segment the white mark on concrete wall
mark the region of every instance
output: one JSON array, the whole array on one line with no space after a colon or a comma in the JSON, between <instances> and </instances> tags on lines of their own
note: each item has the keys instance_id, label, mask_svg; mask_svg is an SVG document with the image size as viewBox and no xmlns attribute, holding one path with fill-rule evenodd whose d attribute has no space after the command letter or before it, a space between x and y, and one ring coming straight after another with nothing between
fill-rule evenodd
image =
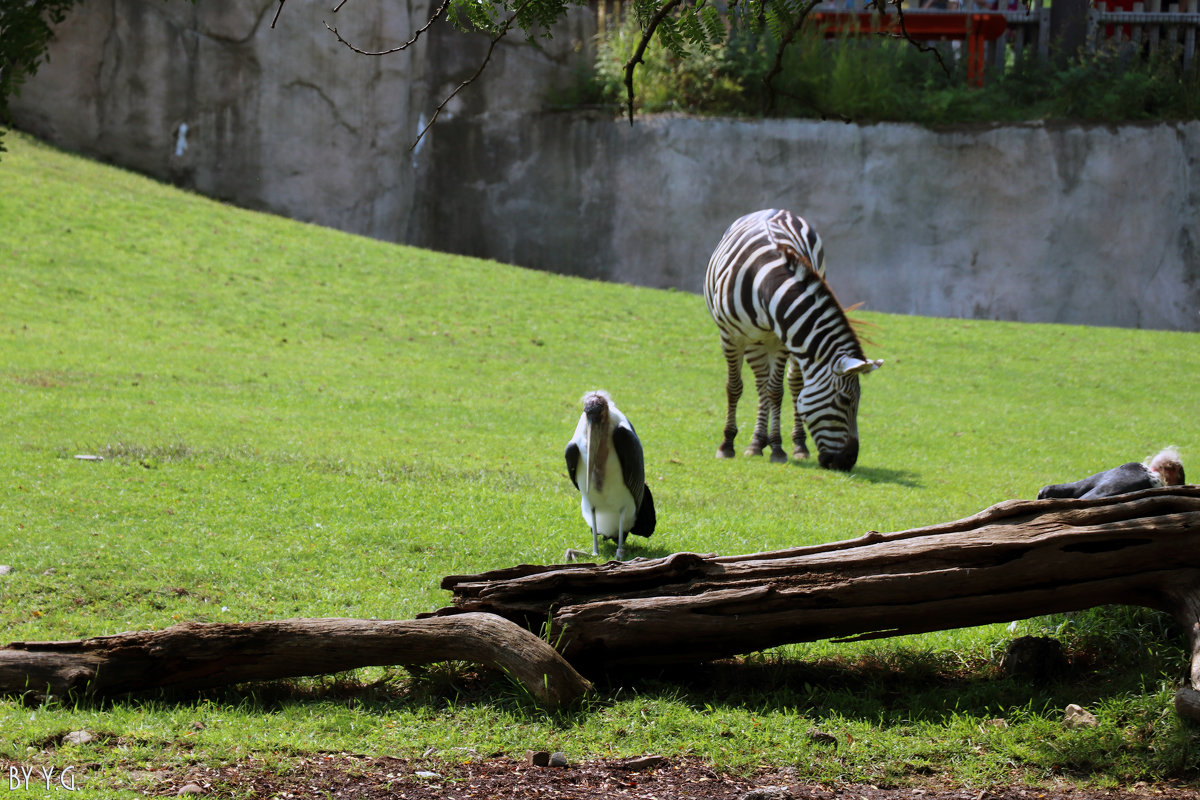
<instances>
[{"instance_id":1,"label":"white mark on concrete wall","mask_svg":"<svg viewBox=\"0 0 1200 800\"><path fill-rule=\"evenodd\" d=\"M182 157L188 146L186 136L187 136L188 126L186 123L181 123L178 128L174 155L177 157Z\"/></svg>"},{"instance_id":2,"label":"white mark on concrete wall","mask_svg":"<svg viewBox=\"0 0 1200 800\"><path fill-rule=\"evenodd\" d=\"M421 133L426 130L427 122L424 112L421 112L418 117L417 126L417 135L421 137L416 143L412 150L412 165L414 169L418 167L418 157L425 144L425 136Z\"/></svg>"}]
</instances>

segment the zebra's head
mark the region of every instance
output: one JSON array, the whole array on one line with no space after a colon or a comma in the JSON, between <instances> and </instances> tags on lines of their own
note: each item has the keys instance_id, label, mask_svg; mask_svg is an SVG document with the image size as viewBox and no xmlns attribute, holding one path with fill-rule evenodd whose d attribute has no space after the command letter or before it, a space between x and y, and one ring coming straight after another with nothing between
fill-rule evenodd
<instances>
[{"instance_id":1,"label":"zebra's head","mask_svg":"<svg viewBox=\"0 0 1200 800\"><path fill-rule=\"evenodd\" d=\"M853 468L857 460L859 448L857 413L860 394L859 375L873 371L883 364L881 360L866 360L849 355L841 355L834 358L829 368L814 371L812 375L807 375L803 389L796 401L797 411L802 416L819 452L818 462L823 468L847 471Z\"/></svg>"}]
</instances>

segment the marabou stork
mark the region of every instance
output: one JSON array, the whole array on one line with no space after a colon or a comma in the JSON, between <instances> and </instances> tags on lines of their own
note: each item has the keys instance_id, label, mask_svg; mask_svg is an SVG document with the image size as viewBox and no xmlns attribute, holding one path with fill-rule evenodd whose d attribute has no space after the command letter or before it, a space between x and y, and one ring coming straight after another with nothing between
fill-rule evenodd
<instances>
[{"instance_id":1,"label":"marabou stork","mask_svg":"<svg viewBox=\"0 0 1200 800\"><path fill-rule=\"evenodd\" d=\"M1178 451L1172 447L1167 447L1143 463L1132 462L1101 472L1071 483L1044 486L1038 493L1038 499L1055 498L1098 498L1158 487L1185 484L1184 471Z\"/></svg>"},{"instance_id":2,"label":"marabou stork","mask_svg":"<svg viewBox=\"0 0 1200 800\"><path fill-rule=\"evenodd\" d=\"M598 556L598 540L601 535L617 541L616 560L623 560L625 535L629 533L649 537L655 529L656 518L651 491L645 482L643 449L631 423L615 405L607 392L598 389L583 396L584 409L572 438L566 447L565 456L569 476L581 495L581 513L592 532L592 556ZM566 557L571 560L585 553L568 549Z\"/></svg>"}]
</instances>

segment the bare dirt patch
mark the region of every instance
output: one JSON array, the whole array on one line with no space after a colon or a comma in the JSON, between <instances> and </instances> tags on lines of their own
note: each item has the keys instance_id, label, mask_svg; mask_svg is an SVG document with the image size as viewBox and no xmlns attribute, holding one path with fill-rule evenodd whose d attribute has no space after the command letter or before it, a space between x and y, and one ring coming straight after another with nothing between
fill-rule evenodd
<instances>
[{"instance_id":1,"label":"bare dirt patch","mask_svg":"<svg viewBox=\"0 0 1200 800\"><path fill-rule=\"evenodd\" d=\"M786 771L765 773L748 777L719 773L698 759L657 758L593 761L559 767L539 766L508 758L490 758L458 763L333 754L296 758L284 768L250 760L223 767L192 766L185 771L144 774L143 792L161 797L190 795L298 800L337 798L404 800L535 800L543 797L558 800L667 800L677 798L700 800L1113 800L1124 798L1167 800L1200 800L1200 790L1191 787L1138 785L1120 790L1088 790L1066 786L1050 788L1020 786L983 789L930 784L918 787L884 788L864 784L814 785L789 782Z\"/></svg>"}]
</instances>

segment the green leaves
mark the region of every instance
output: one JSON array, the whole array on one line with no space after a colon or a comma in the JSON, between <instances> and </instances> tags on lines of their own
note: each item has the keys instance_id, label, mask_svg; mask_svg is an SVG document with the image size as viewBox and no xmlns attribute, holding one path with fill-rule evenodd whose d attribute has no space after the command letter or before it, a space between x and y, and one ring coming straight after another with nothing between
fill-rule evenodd
<instances>
[{"instance_id":1,"label":"green leaves","mask_svg":"<svg viewBox=\"0 0 1200 800\"><path fill-rule=\"evenodd\" d=\"M45 59L46 49L53 35L52 27L64 19L67 11L81 0L26 0L0 3L0 125L7 124L9 117L8 102L10 97L15 96L26 79L34 74L39 66ZM3 131L0 131L0 152L4 152Z\"/></svg>"}]
</instances>

